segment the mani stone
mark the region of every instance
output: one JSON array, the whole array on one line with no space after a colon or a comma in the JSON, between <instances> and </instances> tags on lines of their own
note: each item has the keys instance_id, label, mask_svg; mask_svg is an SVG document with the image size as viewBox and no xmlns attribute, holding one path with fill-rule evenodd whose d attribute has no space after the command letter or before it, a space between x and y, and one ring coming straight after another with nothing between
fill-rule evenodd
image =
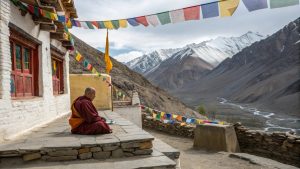
<instances>
[{"instance_id":1,"label":"mani stone","mask_svg":"<svg viewBox=\"0 0 300 169\"><path fill-rule=\"evenodd\" d=\"M238 142L235 131L233 126L227 125L218 125L208 124L205 124L201 125L197 125L196 129L194 131L194 147L198 149L203 149L217 151L238 152L240 151Z\"/></svg>"},{"instance_id":2,"label":"mani stone","mask_svg":"<svg viewBox=\"0 0 300 169\"><path fill-rule=\"evenodd\" d=\"M79 159L83 160L92 158L92 153L90 152L85 153L79 154Z\"/></svg>"},{"instance_id":3,"label":"mani stone","mask_svg":"<svg viewBox=\"0 0 300 169\"><path fill-rule=\"evenodd\" d=\"M81 148L83 149L79 149L78 152L80 154L86 153L90 152L90 148Z\"/></svg>"},{"instance_id":4,"label":"mani stone","mask_svg":"<svg viewBox=\"0 0 300 169\"><path fill-rule=\"evenodd\" d=\"M122 143L121 146L123 149L130 148L136 148L140 147L140 143L138 142L125 142L127 143Z\"/></svg>"},{"instance_id":5,"label":"mani stone","mask_svg":"<svg viewBox=\"0 0 300 169\"><path fill-rule=\"evenodd\" d=\"M115 158L119 158L124 156L123 150L121 149L115 149L117 150L113 150L112 153L112 157Z\"/></svg>"},{"instance_id":6,"label":"mani stone","mask_svg":"<svg viewBox=\"0 0 300 169\"><path fill-rule=\"evenodd\" d=\"M137 150L133 152L135 155L148 155L152 153L154 151L151 149L145 149L141 150Z\"/></svg>"},{"instance_id":7,"label":"mani stone","mask_svg":"<svg viewBox=\"0 0 300 169\"><path fill-rule=\"evenodd\" d=\"M110 157L111 153L112 152L94 152L93 155L94 158L97 159L106 159Z\"/></svg>"},{"instance_id":8,"label":"mani stone","mask_svg":"<svg viewBox=\"0 0 300 169\"><path fill-rule=\"evenodd\" d=\"M60 150L58 151L48 152L48 155L51 156L75 156L76 155L77 156L78 155L78 151L76 150Z\"/></svg>"},{"instance_id":9,"label":"mani stone","mask_svg":"<svg viewBox=\"0 0 300 169\"><path fill-rule=\"evenodd\" d=\"M29 161L39 159L41 158L41 154L39 153L33 153L31 154L27 154L23 155L23 161Z\"/></svg>"},{"instance_id":10,"label":"mani stone","mask_svg":"<svg viewBox=\"0 0 300 169\"><path fill-rule=\"evenodd\" d=\"M124 156L127 157L131 157L135 155L133 154L128 152L124 152Z\"/></svg>"},{"instance_id":11,"label":"mani stone","mask_svg":"<svg viewBox=\"0 0 300 169\"><path fill-rule=\"evenodd\" d=\"M93 147L89 150L92 152L98 152L102 151L102 148L100 147Z\"/></svg>"},{"instance_id":12,"label":"mani stone","mask_svg":"<svg viewBox=\"0 0 300 169\"><path fill-rule=\"evenodd\" d=\"M152 141L146 141L148 142L144 142L140 143L139 149L151 149L153 146Z\"/></svg>"}]
</instances>

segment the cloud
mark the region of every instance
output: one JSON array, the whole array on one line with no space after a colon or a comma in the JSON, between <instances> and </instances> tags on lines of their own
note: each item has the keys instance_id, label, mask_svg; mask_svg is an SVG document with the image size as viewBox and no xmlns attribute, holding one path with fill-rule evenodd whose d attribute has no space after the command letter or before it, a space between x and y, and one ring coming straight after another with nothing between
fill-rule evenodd
<instances>
[{"instance_id":1,"label":"cloud","mask_svg":"<svg viewBox=\"0 0 300 169\"><path fill-rule=\"evenodd\" d=\"M149 52L153 50L165 48L175 48L184 46L190 43L198 43L204 40L212 39L221 36L238 36L250 31L259 32L264 35L271 34L280 29L285 25L299 17L300 6L296 6L274 9L265 9L252 12L248 12L245 7L241 4L235 13L233 17L207 19L198 21L191 21L154 27L150 26L146 28L142 26L134 27L129 27L125 29L113 30L109 32L110 48L116 51L115 55L122 56L120 52L123 51L126 53L133 51ZM79 20L106 20L127 18L156 13L185 7L200 4L207 2L211 2L213 0L150 0L125 0L103 0L99 1L91 0L75 0L75 4L78 11ZM80 28L74 28L70 31L78 37L94 47L105 47L105 42L106 30L88 30Z\"/></svg>"}]
</instances>

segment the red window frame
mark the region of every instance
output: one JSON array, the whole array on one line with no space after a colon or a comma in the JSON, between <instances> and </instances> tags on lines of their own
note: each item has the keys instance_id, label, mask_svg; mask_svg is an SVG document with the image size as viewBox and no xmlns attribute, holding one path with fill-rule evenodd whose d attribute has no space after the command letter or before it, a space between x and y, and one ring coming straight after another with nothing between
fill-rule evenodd
<instances>
[{"instance_id":1,"label":"red window frame","mask_svg":"<svg viewBox=\"0 0 300 169\"><path fill-rule=\"evenodd\" d=\"M38 72L39 68L38 55L38 45L23 36L16 31L10 30L10 36L11 58L12 63L11 80L11 98L31 98L38 95L39 88L38 87ZM17 54L19 53L20 59L20 64L21 65L17 66ZM26 66L25 62L25 58L28 58L28 65ZM19 48L19 52L17 50L15 49Z\"/></svg>"},{"instance_id":2,"label":"red window frame","mask_svg":"<svg viewBox=\"0 0 300 169\"><path fill-rule=\"evenodd\" d=\"M64 94L64 65L63 67L64 60L61 55L56 52L51 50L51 56L52 54L51 60L52 76L53 90L53 94L55 95Z\"/></svg>"}]
</instances>

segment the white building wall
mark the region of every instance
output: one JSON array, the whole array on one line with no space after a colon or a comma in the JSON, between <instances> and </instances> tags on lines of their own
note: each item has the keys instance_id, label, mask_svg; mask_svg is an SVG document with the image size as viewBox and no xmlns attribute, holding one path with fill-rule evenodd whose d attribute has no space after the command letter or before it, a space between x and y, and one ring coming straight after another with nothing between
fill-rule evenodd
<instances>
[{"instance_id":1,"label":"white building wall","mask_svg":"<svg viewBox=\"0 0 300 169\"><path fill-rule=\"evenodd\" d=\"M69 79L69 53L66 52L64 67L64 80L65 94L57 96L53 96L52 77L51 62L50 43L62 51L67 51L61 45L61 43L55 40L50 40L50 36L49 32L39 30L39 25L35 25L30 14L25 16L21 16L19 9L7 0L1 0L0 3L0 142L9 139L13 138L18 135L33 128L51 121L70 112L70 102ZM10 22L22 29L29 34L43 43L39 47L39 82L40 96L33 99L16 100L12 100L10 94L10 85L11 63L9 35L9 29L8 25Z\"/></svg>"}]
</instances>

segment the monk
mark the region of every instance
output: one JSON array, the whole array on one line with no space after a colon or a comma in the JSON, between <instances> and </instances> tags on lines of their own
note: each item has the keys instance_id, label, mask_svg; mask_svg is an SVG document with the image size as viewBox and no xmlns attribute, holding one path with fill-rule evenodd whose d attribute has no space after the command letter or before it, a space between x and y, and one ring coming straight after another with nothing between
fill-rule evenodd
<instances>
[{"instance_id":1,"label":"monk","mask_svg":"<svg viewBox=\"0 0 300 169\"><path fill-rule=\"evenodd\" d=\"M72 107L72 114L70 120L69 118L69 123L71 126L71 132L74 134L93 135L100 134L104 134L111 133L112 131L105 121L105 119L99 116L97 111L95 107L92 102L94 100L96 92L94 88L89 87L85 89L84 97L83 95L79 97L73 102Z\"/></svg>"}]
</instances>

